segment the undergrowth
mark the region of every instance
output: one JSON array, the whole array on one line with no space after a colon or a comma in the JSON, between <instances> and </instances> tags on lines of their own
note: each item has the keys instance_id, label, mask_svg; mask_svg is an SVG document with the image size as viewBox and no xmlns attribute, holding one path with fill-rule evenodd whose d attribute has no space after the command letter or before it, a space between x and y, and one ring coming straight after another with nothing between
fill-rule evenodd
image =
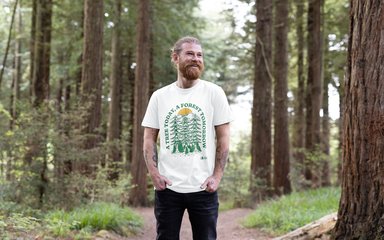
<instances>
[{"instance_id":1,"label":"undergrowth","mask_svg":"<svg viewBox=\"0 0 384 240\"><path fill-rule=\"evenodd\" d=\"M142 225L142 219L129 208L121 208L116 204L99 202L80 208L75 209L69 212L62 211L55 211L46 215L45 220L50 231L57 236L64 236L72 230L83 230L89 231L110 230L124 236L128 236L134 234Z\"/></svg>"},{"instance_id":2,"label":"undergrowth","mask_svg":"<svg viewBox=\"0 0 384 240\"><path fill-rule=\"evenodd\" d=\"M340 188L329 187L331 188L325 188L300 192L296 192L278 199L268 201L259 205L253 213L246 217L243 223L244 226L250 228L260 228L272 234L277 235L284 234L307 224L333 212L337 211L340 195Z\"/></svg>"}]
</instances>

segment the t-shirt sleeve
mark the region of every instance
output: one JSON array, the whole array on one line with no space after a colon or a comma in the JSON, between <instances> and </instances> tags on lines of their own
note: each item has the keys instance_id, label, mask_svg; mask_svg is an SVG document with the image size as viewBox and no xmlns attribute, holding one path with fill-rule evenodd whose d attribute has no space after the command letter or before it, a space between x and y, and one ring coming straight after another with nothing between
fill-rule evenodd
<instances>
[{"instance_id":1,"label":"t-shirt sleeve","mask_svg":"<svg viewBox=\"0 0 384 240\"><path fill-rule=\"evenodd\" d=\"M159 129L159 125L158 108L158 101L156 93L157 92L153 93L149 101L146 112L145 114L141 125L144 127L148 127L152 128Z\"/></svg>"},{"instance_id":2,"label":"t-shirt sleeve","mask_svg":"<svg viewBox=\"0 0 384 240\"><path fill-rule=\"evenodd\" d=\"M215 93L213 100L214 111L213 122L214 126L217 126L223 124L228 123L234 120L234 117L231 110L225 93L221 87L219 87Z\"/></svg>"}]
</instances>

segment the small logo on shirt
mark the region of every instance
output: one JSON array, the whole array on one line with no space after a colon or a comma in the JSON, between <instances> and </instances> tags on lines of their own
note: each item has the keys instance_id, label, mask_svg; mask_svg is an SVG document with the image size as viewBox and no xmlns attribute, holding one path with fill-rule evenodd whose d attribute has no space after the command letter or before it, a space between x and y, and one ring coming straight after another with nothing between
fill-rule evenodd
<instances>
[{"instance_id":1,"label":"small logo on shirt","mask_svg":"<svg viewBox=\"0 0 384 240\"><path fill-rule=\"evenodd\" d=\"M202 149L206 149L206 119L204 113L201 108L194 104L190 103L183 103L177 105L169 111L167 115L164 123L165 137L166 149L170 150L172 154L183 154L188 155L194 153L202 152Z\"/></svg>"}]
</instances>

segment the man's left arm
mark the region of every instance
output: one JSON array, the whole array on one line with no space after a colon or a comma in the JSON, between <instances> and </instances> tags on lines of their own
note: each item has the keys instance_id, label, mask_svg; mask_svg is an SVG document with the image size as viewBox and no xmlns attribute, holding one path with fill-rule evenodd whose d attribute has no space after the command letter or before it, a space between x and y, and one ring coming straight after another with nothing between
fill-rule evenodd
<instances>
[{"instance_id":1,"label":"man's left arm","mask_svg":"<svg viewBox=\"0 0 384 240\"><path fill-rule=\"evenodd\" d=\"M226 165L229 153L230 131L230 124L226 123L221 125L215 126L216 136L217 141L216 146L215 164L214 171L212 176L208 177L201 187L203 189L209 192L214 192L217 190L224 173L225 165Z\"/></svg>"}]
</instances>

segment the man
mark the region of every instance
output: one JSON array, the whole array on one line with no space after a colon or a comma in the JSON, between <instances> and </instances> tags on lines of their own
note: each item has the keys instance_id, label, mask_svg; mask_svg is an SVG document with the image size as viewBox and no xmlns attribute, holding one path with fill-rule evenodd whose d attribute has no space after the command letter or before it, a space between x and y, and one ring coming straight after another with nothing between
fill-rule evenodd
<instances>
[{"instance_id":1,"label":"man","mask_svg":"<svg viewBox=\"0 0 384 240\"><path fill-rule=\"evenodd\" d=\"M198 39L191 37L184 37L177 41L172 49L171 60L177 68L177 81L154 92L150 100L142 124L144 128L144 158L155 188L155 215L157 222L157 240L170 240L179 239L180 228L185 209L187 209L192 228L193 240L207 240L216 239L216 228L218 213L218 200L217 189L222 178L229 151L229 124L232 120L231 112L224 91L217 85L200 79L204 67L202 47ZM158 155L156 141L160 132L160 150Z\"/></svg>"}]
</instances>

